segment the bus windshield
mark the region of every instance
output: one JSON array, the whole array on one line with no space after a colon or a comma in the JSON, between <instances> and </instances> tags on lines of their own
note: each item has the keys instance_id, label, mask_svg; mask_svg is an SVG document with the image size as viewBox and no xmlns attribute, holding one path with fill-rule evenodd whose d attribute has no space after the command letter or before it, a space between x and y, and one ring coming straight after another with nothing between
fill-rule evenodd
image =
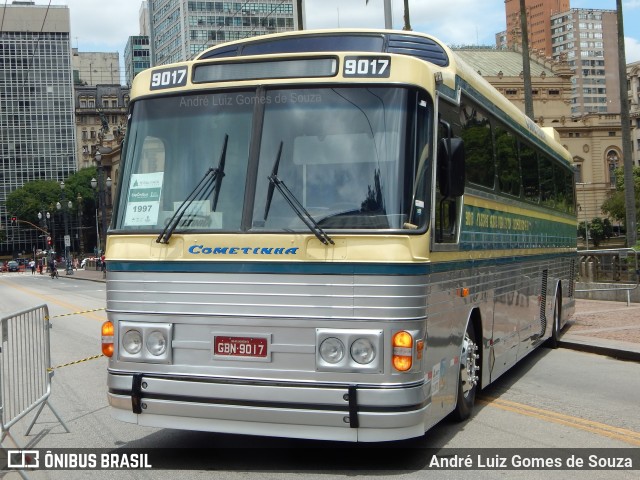
<instances>
[{"instance_id":1,"label":"bus windshield","mask_svg":"<svg viewBox=\"0 0 640 480\"><path fill-rule=\"evenodd\" d=\"M114 227L119 231L154 232L172 231L265 232L331 230L414 229L422 223L426 197L424 176L430 169L423 153L427 150L429 108L414 90L394 87L325 87L243 91L197 94L139 100L134 104L128 136L121 197Z\"/></svg>"}]
</instances>

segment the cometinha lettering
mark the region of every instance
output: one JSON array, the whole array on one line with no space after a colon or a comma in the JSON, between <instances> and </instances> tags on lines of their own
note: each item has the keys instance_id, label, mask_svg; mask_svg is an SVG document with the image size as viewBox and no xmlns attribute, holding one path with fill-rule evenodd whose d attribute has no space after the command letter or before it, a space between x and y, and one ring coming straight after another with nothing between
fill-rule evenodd
<instances>
[{"instance_id":1,"label":"cometinha lettering","mask_svg":"<svg viewBox=\"0 0 640 480\"><path fill-rule=\"evenodd\" d=\"M297 255L299 248L295 247L286 248L282 247L207 247L203 245L193 245L189 247L188 252L193 255Z\"/></svg>"}]
</instances>

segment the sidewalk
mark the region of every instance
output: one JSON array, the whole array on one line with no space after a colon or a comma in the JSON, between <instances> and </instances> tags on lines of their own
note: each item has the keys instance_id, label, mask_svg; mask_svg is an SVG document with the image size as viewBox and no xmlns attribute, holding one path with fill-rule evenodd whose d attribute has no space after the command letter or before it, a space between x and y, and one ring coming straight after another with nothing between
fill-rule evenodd
<instances>
[{"instance_id":1,"label":"sidewalk","mask_svg":"<svg viewBox=\"0 0 640 480\"><path fill-rule=\"evenodd\" d=\"M577 299L575 313L563 331L560 341L560 347L584 351L640 362L640 304L633 303L629 306L624 302L589 300Z\"/></svg>"},{"instance_id":2,"label":"sidewalk","mask_svg":"<svg viewBox=\"0 0 640 480\"><path fill-rule=\"evenodd\" d=\"M625 302L602 301L577 299L575 313L561 333L560 347L605 355L616 358L640 362L640 304L633 303L628 307ZM104 282L102 271L79 269L66 278L99 282Z\"/></svg>"},{"instance_id":3,"label":"sidewalk","mask_svg":"<svg viewBox=\"0 0 640 480\"><path fill-rule=\"evenodd\" d=\"M105 282L105 279L103 277L103 273L101 270L89 269L79 269L73 271L73 275L67 276L67 278L92 281L99 282ZM61 277L66 276L63 269L58 271Z\"/></svg>"}]
</instances>

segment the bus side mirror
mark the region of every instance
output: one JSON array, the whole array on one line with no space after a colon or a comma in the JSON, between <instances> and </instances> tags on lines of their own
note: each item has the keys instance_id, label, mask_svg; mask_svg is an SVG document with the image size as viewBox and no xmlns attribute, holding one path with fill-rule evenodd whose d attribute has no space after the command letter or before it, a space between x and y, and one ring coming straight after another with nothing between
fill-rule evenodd
<instances>
[{"instance_id":1,"label":"bus side mirror","mask_svg":"<svg viewBox=\"0 0 640 480\"><path fill-rule=\"evenodd\" d=\"M461 196L464 192L465 178L465 167L464 144L461 138L457 137L443 138L439 141L438 150L438 182L441 195L446 198L453 198Z\"/></svg>"}]
</instances>

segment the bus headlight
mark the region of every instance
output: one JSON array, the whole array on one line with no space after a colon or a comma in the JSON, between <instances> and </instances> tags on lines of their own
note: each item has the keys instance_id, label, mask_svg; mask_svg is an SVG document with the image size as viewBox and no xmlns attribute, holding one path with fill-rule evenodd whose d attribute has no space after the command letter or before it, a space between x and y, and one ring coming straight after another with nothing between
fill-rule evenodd
<instances>
[{"instance_id":1,"label":"bus headlight","mask_svg":"<svg viewBox=\"0 0 640 480\"><path fill-rule=\"evenodd\" d=\"M142 348L142 334L137 330L127 330L124 335L122 341L122 346L129 354L134 355L138 354Z\"/></svg>"},{"instance_id":2,"label":"bus headlight","mask_svg":"<svg viewBox=\"0 0 640 480\"><path fill-rule=\"evenodd\" d=\"M316 332L316 369L320 371L331 372L370 373L383 373L382 360L383 356L383 330L349 329L331 329L318 328Z\"/></svg>"},{"instance_id":3,"label":"bus headlight","mask_svg":"<svg viewBox=\"0 0 640 480\"><path fill-rule=\"evenodd\" d=\"M157 330L155 330L149 334L146 341L146 345L147 349L151 354L155 356L159 356L163 354L166 350L167 346L167 340L163 333Z\"/></svg>"},{"instance_id":4,"label":"bus headlight","mask_svg":"<svg viewBox=\"0 0 640 480\"><path fill-rule=\"evenodd\" d=\"M351 344L350 353L352 358L359 364L367 364L371 363L374 359L376 355L374 346L369 339L365 338L358 338Z\"/></svg>"},{"instance_id":5,"label":"bus headlight","mask_svg":"<svg viewBox=\"0 0 640 480\"><path fill-rule=\"evenodd\" d=\"M325 339L320 346L320 355L322 359L326 362L330 364L336 364L340 362L344 357L344 344L338 339L334 337L330 337Z\"/></svg>"},{"instance_id":6,"label":"bus headlight","mask_svg":"<svg viewBox=\"0 0 640 480\"><path fill-rule=\"evenodd\" d=\"M173 324L168 323L135 322L131 321L120 321L118 324L118 360L123 361L150 363L171 363L172 359L172 350L171 345Z\"/></svg>"}]
</instances>

